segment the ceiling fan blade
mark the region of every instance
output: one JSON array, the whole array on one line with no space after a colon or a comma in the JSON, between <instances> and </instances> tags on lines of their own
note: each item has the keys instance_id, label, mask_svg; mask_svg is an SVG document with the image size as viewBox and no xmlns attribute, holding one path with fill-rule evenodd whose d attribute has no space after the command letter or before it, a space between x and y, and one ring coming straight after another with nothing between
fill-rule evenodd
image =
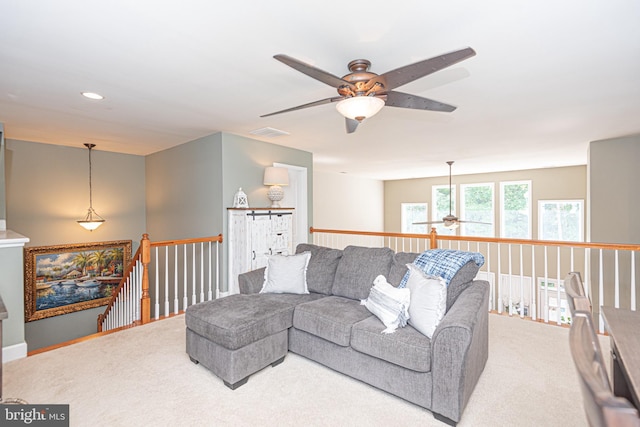
<instances>
[{"instance_id":1,"label":"ceiling fan blade","mask_svg":"<svg viewBox=\"0 0 640 427\"><path fill-rule=\"evenodd\" d=\"M476 53L473 49L468 47L460 50L441 55L392 70L373 78L368 84L375 83L381 83L386 91L389 91L452 65L475 55Z\"/></svg>"},{"instance_id":2,"label":"ceiling fan blade","mask_svg":"<svg viewBox=\"0 0 640 427\"><path fill-rule=\"evenodd\" d=\"M385 105L395 107L415 109L445 112L453 112L457 107L437 101L410 94L403 93L401 92L391 91L386 94L386 100Z\"/></svg>"},{"instance_id":3,"label":"ceiling fan blade","mask_svg":"<svg viewBox=\"0 0 640 427\"><path fill-rule=\"evenodd\" d=\"M355 120L345 117L345 120L346 130L348 134L355 132L359 123L357 120Z\"/></svg>"},{"instance_id":4,"label":"ceiling fan blade","mask_svg":"<svg viewBox=\"0 0 640 427\"><path fill-rule=\"evenodd\" d=\"M274 58L287 65L315 79L335 88L339 88L341 86L346 86L353 87L353 85L339 77L291 57L283 54L276 54Z\"/></svg>"},{"instance_id":5,"label":"ceiling fan blade","mask_svg":"<svg viewBox=\"0 0 640 427\"><path fill-rule=\"evenodd\" d=\"M422 225L437 224L441 224L445 222L443 221L429 221L425 222L413 222L412 225Z\"/></svg>"},{"instance_id":6,"label":"ceiling fan blade","mask_svg":"<svg viewBox=\"0 0 640 427\"><path fill-rule=\"evenodd\" d=\"M492 225L492 223L482 222L478 221L474 221L458 220L458 222L463 223L483 224L486 225Z\"/></svg>"},{"instance_id":7,"label":"ceiling fan blade","mask_svg":"<svg viewBox=\"0 0 640 427\"><path fill-rule=\"evenodd\" d=\"M283 113L321 105L339 101L343 99L342 97L332 97L328 98L301 105L283 110L259 116L262 117L267 117Z\"/></svg>"}]
</instances>

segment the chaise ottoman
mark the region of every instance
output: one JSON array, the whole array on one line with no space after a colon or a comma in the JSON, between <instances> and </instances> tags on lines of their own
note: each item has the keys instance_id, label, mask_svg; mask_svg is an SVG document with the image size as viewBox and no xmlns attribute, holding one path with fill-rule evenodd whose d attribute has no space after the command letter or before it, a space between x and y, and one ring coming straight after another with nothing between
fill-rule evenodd
<instances>
[{"instance_id":1,"label":"chaise ottoman","mask_svg":"<svg viewBox=\"0 0 640 427\"><path fill-rule=\"evenodd\" d=\"M186 351L192 361L203 365L223 380L224 384L233 390L247 382L250 375L270 365L275 366L283 361L288 349L288 330L292 325L294 308L298 303L315 299L312 295L296 295L238 294L211 301L204 302L188 307L185 314L186 332Z\"/></svg>"}]
</instances>

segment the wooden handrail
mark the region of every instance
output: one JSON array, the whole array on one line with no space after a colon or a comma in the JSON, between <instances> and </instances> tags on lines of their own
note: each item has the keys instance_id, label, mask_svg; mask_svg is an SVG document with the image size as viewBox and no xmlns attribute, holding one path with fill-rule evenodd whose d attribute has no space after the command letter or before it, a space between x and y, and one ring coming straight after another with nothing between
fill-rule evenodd
<instances>
[{"instance_id":1,"label":"wooden handrail","mask_svg":"<svg viewBox=\"0 0 640 427\"><path fill-rule=\"evenodd\" d=\"M640 251L640 244L601 243L587 242L573 242L561 241L539 240L532 240L508 238L499 238L468 236L461 236L439 235L433 227L430 234L425 234L395 233L393 232L371 232L347 230L322 229L310 227L310 233L323 233L349 235L409 238L418 238L432 241L431 249L437 247L432 243L438 240L467 241L485 243L524 244L528 245L541 246L576 247L595 249Z\"/></svg>"},{"instance_id":2,"label":"wooden handrail","mask_svg":"<svg viewBox=\"0 0 640 427\"><path fill-rule=\"evenodd\" d=\"M210 237L194 238L190 239L170 240L161 241L155 242L151 242L151 247L158 247L175 245L184 244L201 243L210 242L216 242L223 243L223 234L218 234L220 235Z\"/></svg>"},{"instance_id":3,"label":"wooden handrail","mask_svg":"<svg viewBox=\"0 0 640 427\"><path fill-rule=\"evenodd\" d=\"M152 248L164 247L169 246L176 245L212 242L222 243L223 239L222 233L216 236L175 240L169 240L153 242L149 241L149 235L145 233L142 237L139 247L131 261L126 268L122 278L107 304L104 312L99 315L97 320L98 326L98 332L102 331L102 326L104 321L113 308L118 296L122 291L138 260L142 265L141 289L140 312L140 320L135 323L140 324L145 324L151 322L151 300L149 288L149 265L151 261Z\"/></svg>"}]
</instances>

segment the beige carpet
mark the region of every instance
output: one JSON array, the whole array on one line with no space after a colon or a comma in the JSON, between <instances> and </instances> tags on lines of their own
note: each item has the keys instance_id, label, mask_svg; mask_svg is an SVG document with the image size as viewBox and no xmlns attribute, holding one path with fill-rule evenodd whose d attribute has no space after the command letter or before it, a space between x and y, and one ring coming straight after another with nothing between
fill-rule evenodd
<instances>
[{"instance_id":1,"label":"beige carpet","mask_svg":"<svg viewBox=\"0 0 640 427\"><path fill-rule=\"evenodd\" d=\"M233 392L202 366L191 363L185 352L184 316L179 316L4 364L4 398L25 398L29 403L48 404L59 403L70 404L71 426L426 426L444 426L426 410L291 353L275 368L270 367L252 376L247 384ZM568 350L568 329L490 314L490 350L489 361L458 426L586 426L576 374ZM608 354L608 340L602 337L603 351Z\"/></svg>"}]
</instances>

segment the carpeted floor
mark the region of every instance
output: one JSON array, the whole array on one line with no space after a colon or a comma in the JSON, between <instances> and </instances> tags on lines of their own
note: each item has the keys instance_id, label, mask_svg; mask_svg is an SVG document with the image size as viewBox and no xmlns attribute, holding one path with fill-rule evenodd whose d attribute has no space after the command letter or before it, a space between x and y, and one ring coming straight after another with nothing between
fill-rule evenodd
<instances>
[{"instance_id":1,"label":"carpeted floor","mask_svg":"<svg viewBox=\"0 0 640 427\"><path fill-rule=\"evenodd\" d=\"M33 404L70 404L70 426L399 426L443 426L428 411L289 352L283 363L274 368L269 367L251 377L246 385L232 391L204 367L191 363L185 352L184 315L167 319L4 364L4 398L21 398ZM458 426L586 426L577 379L568 346L568 329L490 313L490 359ZM603 352L609 353L608 340L602 337Z\"/></svg>"}]
</instances>

